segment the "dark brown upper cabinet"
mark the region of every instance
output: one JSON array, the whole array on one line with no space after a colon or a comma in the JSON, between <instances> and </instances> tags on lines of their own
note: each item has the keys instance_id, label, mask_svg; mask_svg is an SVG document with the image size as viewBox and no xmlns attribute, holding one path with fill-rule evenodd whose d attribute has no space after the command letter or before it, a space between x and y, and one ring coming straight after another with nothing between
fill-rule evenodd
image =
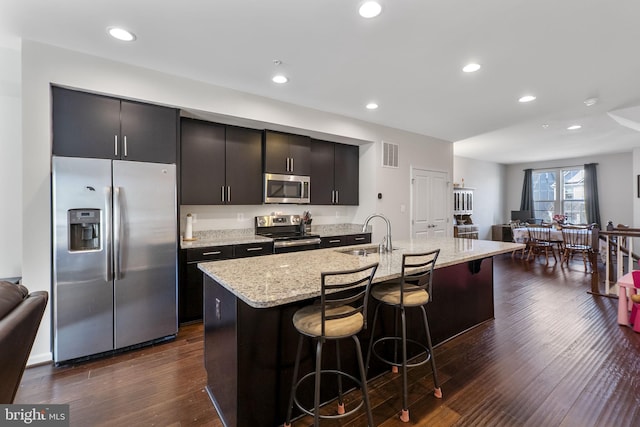
<instances>
[{"instance_id":1,"label":"dark brown upper cabinet","mask_svg":"<svg viewBox=\"0 0 640 427\"><path fill-rule=\"evenodd\" d=\"M171 108L125 100L56 87L52 87L53 107L52 111L53 133L53 154L61 156L115 159L161 163L176 163L177 153L177 136L178 110Z\"/></svg>"},{"instance_id":2,"label":"dark brown upper cabinet","mask_svg":"<svg viewBox=\"0 0 640 427\"><path fill-rule=\"evenodd\" d=\"M290 134L266 130L264 140L264 172L268 173L309 176L311 173L311 158L310 137L306 136Z\"/></svg>"},{"instance_id":3,"label":"dark brown upper cabinet","mask_svg":"<svg viewBox=\"0 0 640 427\"><path fill-rule=\"evenodd\" d=\"M262 131L219 124L194 119L182 118L181 123L181 205L220 205L224 204L253 205L262 204Z\"/></svg>"},{"instance_id":4,"label":"dark brown upper cabinet","mask_svg":"<svg viewBox=\"0 0 640 427\"><path fill-rule=\"evenodd\" d=\"M359 148L360 147L312 139L311 144L311 170L310 201L311 205L358 205L359 201Z\"/></svg>"}]
</instances>

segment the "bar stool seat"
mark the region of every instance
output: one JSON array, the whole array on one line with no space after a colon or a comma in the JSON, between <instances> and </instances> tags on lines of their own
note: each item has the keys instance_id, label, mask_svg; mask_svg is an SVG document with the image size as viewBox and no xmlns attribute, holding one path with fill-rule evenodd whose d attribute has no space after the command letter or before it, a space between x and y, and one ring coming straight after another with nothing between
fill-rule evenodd
<instances>
[{"instance_id":1,"label":"bar stool seat","mask_svg":"<svg viewBox=\"0 0 640 427\"><path fill-rule=\"evenodd\" d=\"M366 372L359 340L357 334L366 328L367 310L371 284L379 263L375 263L361 268L345 271L321 273L321 294L319 302L295 311L292 321L293 325L300 334L296 356L289 404L284 427L291 427L292 410L294 404L303 412L314 417L314 426L319 427L319 419L334 419L348 416L358 411L364 406L366 411L369 427L374 426L368 395L366 380ZM337 414L319 414L321 378L323 374L337 375L338 403ZM359 379L341 369L339 341L344 338L353 338L359 369ZM298 379L304 336L316 339L315 370ZM342 377L347 378L360 387L362 394L362 401L349 411L345 411L345 405L343 400ZM297 392L300 383L314 376L314 408L305 408L298 399ZM327 340L334 340L336 344L336 369L322 369L322 354L323 346Z\"/></svg>"},{"instance_id":2,"label":"bar stool seat","mask_svg":"<svg viewBox=\"0 0 640 427\"><path fill-rule=\"evenodd\" d=\"M429 293L424 289L414 285L405 284L404 288L404 292L399 291L402 285L401 283L394 283L386 285L374 287L371 292L372 297L381 302L391 305L400 305L401 301L401 294L404 298L404 307L414 307L423 305L429 302Z\"/></svg>"},{"instance_id":3,"label":"bar stool seat","mask_svg":"<svg viewBox=\"0 0 640 427\"><path fill-rule=\"evenodd\" d=\"M424 307L431 299L432 279L434 267L439 254L439 249L423 253L411 254L404 254L402 260L402 274L399 282L390 282L378 284L372 288L371 295L376 304L371 331L371 336L365 365L368 369L372 354L381 361L392 366L392 372L397 373L398 368L402 368L402 408L400 419L404 422L409 422L407 368L419 366L431 361L434 383L434 396L442 399L442 392L439 384L426 311ZM426 338L426 344L407 337L407 326L405 309L418 307L421 309ZM394 336L374 337L375 329L380 309L384 305L394 308ZM407 347L408 343L418 348L426 354L420 360L408 362ZM394 343L394 361L388 355L376 349L386 343ZM398 334L397 321L397 315L399 311L402 329ZM401 360L397 360L397 346L401 347Z\"/></svg>"},{"instance_id":4,"label":"bar stool seat","mask_svg":"<svg viewBox=\"0 0 640 427\"><path fill-rule=\"evenodd\" d=\"M350 306L342 306L325 310L327 316L335 316L346 315L348 316L325 321L325 337L334 339L351 336L360 332L364 326L364 318L360 312L354 312L354 308ZM295 313L293 317L293 323L295 328L301 333L311 337L318 337L322 335L322 309L319 305L315 305L302 308Z\"/></svg>"}]
</instances>

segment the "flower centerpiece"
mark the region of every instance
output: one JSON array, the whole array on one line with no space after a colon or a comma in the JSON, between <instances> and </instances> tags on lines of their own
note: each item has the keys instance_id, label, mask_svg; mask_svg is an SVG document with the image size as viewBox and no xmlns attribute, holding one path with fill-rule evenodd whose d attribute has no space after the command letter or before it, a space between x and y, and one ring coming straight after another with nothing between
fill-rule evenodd
<instances>
[{"instance_id":1,"label":"flower centerpiece","mask_svg":"<svg viewBox=\"0 0 640 427\"><path fill-rule=\"evenodd\" d=\"M565 215L561 214L554 214L553 217L553 221L559 229L560 225L561 225L565 223L566 219L567 219Z\"/></svg>"}]
</instances>

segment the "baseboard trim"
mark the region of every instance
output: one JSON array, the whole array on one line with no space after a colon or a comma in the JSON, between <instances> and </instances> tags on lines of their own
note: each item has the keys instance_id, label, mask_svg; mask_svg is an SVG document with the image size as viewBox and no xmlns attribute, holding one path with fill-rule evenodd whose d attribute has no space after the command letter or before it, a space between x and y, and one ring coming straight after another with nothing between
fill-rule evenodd
<instances>
[{"instance_id":1,"label":"baseboard trim","mask_svg":"<svg viewBox=\"0 0 640 427\"><path fill-rule=\"evenodd\" d=\"M52 362L53 358L52 356L52 352L45 352L47 353L43 353L35 355L30 355L30 356L27 362L27 367L29 367L41 364Z\"/></svg>"}]
</instances>

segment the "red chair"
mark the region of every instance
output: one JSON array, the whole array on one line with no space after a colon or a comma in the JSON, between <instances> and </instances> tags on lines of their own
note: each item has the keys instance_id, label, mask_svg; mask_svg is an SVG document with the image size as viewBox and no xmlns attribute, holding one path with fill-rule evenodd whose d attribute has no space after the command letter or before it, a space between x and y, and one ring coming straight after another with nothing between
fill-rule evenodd
<instances>
[{"instance_id":1,"label":"red chair","mask_svg":"<svg viewBox=\"0 0 640 427\"><path fill-rule=\"evenodd\" d=\"M640 309L640 294L635 294L630 296L633 303L631 314L629 319L629 323L633 325L633 330L636 332L640 332L640 317L638 321L635 321L638 316L638 312ZM633 270L632 273L634 285L635 289L640 289L640 270Z\"/></svg>"}]
</instances>

